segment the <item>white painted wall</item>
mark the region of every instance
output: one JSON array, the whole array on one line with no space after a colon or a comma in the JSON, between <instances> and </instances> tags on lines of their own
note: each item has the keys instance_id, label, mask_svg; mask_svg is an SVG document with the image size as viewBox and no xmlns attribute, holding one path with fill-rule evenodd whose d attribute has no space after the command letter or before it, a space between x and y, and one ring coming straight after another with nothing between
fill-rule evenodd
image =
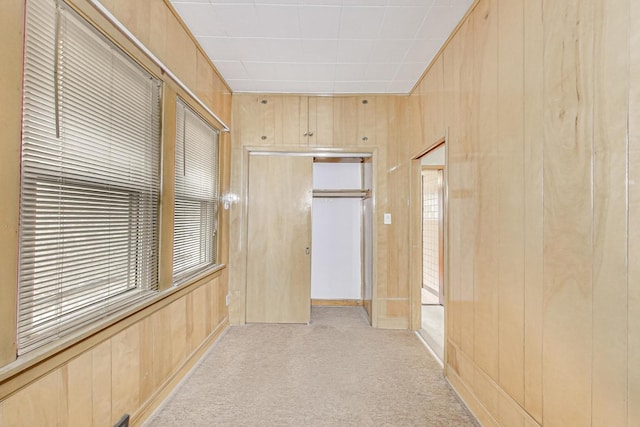
<instances>
[{"instance_id":1,"label":"white painted wall","mask_svg":"<svg viewBox=\"0 0 640 427\"><path fill-rule=\"evenodd\" d=\"M312 216L312 262L311 299L362 299L361 248L361 233L362 207L360 198L317 198L313 198ZM313 170L314 189L356 189L361 187L361 163L314 163Z\"/></svg>"},{"instance_id":2,"label":"white painted wall","mask_svg":"<svg viewBox=\"0 0 640 427\"><path fill-rule=\"evenodd\" d=\"M313 189L357 189L361 188L361 169L362 165L359 163L314 163L313 168Z\"/></svg>"},{"instance_id":3,"label":"white painted wall","mask_svg":"<svg viewBox=\"0 0 640 427\"><path fill-rule=\"evenodd\" d=\"M312 262L311 299L361 299L361 232L360 228L361 216L361 199L334 198L315 198L313 202L312 219Z\"/></svg>"}]
</instances>

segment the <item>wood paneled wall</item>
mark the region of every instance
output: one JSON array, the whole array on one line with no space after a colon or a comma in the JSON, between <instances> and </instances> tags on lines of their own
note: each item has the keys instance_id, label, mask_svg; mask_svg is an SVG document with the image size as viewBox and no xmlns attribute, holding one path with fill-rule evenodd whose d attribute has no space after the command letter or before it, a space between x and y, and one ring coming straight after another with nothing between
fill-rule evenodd
<instances>
[{"instance_id":1,"label":"wood paneled wall","mask_svg":"<svg viewBox=\"0 0 640 427\"><path fill-rule=\"evenodd\" d=\"M640 4L634 0L480 0L411 95L412 116L422 137L413 141L412 154L448 132L449 238L448 264L449 282L446 373L485 425L522 426L631 426L640 424L640 327L640 269L639 177L640 163Z\"/></svg>"},{"instance_id":2,"label":"wood paneled wall","mask_svg":"<svg viewBox=\"0 0 640 427\"><path fill-rule=\"evenodd\" d=\"M245 322L246 272L246 238L247 153L249 149L292 151L309 151L321 149L330 149L338 151L374 151L374 195L375 201L374 228L374 285L372 322L375 326L389 328L409 328L408 220L408 192L396 191L408 186L409 169L405 160L409 154L408 133L411 129L407 121L408 97L384 96L313 97L288 95L233 94L233 126L231 191L239 196L240 202L231 208L230 277L230 290L231 294L230 319L232 323L241 324ZM392 225L383 225L383 212L392 213ZM306 131L312 131L314 136L303 136Z\"/></svg>"},{"instance_id":3,"label":"wood paneled wall","mask_svg":"<svg viewBox=\"0 0 640 427\"><path fill-rule=\"evenodd\" d=\"M211 121L216 122L85 0L70 0L71 4L165 83L163 141L163 167L162 218L160 258L160 286L164 291L151 304L101 325L99 329L83 332L73 339L67 339L16 358L15 308L17 287L18 223L20 183L20 153L24 1L12 0L3 4L0 16L0 52L4 61L0 70L0 84L3 89L3 101L0 106L0 177L2 181L0 212L0 405L0 426L54 425L111 426L125 413L132 415L134 426L144 420L228 325L228 310L224 301L228 290L228 273L225 267L178 288L171 288L171 255L173 228L173 174L175 135L175 99L178 94ZM231 92L184 27L168 2L161 0L102 0L103 4L220 118L229 124L231 113ZM228 189L230 164L230 136L226 132L221 139L221 191ZM221 263L228 263L228 216L222 211L219 238Z\"/></svg>"}]
</instances>

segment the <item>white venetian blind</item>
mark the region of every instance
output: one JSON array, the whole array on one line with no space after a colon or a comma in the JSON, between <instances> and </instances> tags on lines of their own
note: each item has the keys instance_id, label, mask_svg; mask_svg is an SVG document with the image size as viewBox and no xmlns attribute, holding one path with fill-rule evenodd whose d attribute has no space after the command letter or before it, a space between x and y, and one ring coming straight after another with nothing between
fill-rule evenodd
<instances>
[{"instance_id":1,"label":"white venetian blind","mask_svg":"<svg viewBox=\"0 0 640 427\"><path fill-rule=\"evenodd\" d=\"M23 353L77 330L153 294L157 287L160 128L160 83L61 1L47 0L29 0L27 4L24 85L18 323L18 352Z\"/></svg>"},{"instance_id":2,"label":"white venetian blind","mask_svg":"<svg viewBox=\"0 0 640 427\"><path fill-rule=\"evenodd\" d=\"M178 284L184 279L217 263L218 163L218 138L219 132L212 127L202 118L190 109L181 99L177 101L177 111L176 154L175 163L175 197L173 259L173 283Z\"/></svg>"}]
</instances>

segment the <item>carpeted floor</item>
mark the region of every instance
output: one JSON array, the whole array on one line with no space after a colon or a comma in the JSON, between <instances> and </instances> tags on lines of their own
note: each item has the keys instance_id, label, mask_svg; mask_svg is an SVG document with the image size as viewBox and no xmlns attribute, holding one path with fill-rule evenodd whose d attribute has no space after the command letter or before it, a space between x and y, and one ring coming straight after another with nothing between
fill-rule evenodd
<instances>
[{"instance_id":1,"label":"carpeted floor","mask_svg":"<svg viewBox=\"0 0 640 427\"><path fill-rule=\"evenodd\" d=\"M460 402L443 377L441 369L413 332L373 329L367 323L363 309L359 307L313 307L311 325L255 324L233 327L219 340L182 384L147 422L147 426L412 426L478 426L471 414Z\"/></svg>"}]
</instances>

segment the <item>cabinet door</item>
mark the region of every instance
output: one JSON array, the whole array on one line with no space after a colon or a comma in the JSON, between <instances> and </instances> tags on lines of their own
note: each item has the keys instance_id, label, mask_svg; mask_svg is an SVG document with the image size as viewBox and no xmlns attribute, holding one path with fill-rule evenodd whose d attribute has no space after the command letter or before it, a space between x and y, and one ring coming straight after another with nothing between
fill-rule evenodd
<instances>
[{"instance_id":1,"label":"cabinet door","mask_svg":"<svg viewBox=\"0 0 640 427\"><path fill-rule=\"evenodd\" d=\"M293 323L306 323L310 322L311 236L312 170L312 157L277 155L251 155L249 161L249 179L246 322Z\"/></svg>"},{"instance_id":2,"label":"cabinet door","mask_svg":"<svg viewBox=\"0 0 640 427\"><path fill-rule=\"evenodd\" d=\"M334 109L333 107L334 97L310 97L308 100L308 145L316 147L332 147L334 143Z\"/></svg>"},{"instance_id":3,"label":"cabinet door","mask_svg":"<svg viewBox=\"0 0 640 427\"><path fill-rule=\"evenodd\" d=\"M376 145L376 128L377 124L376 117L376 97L371 96L359 97L352 96L350 97L339 97L335 98L333 107L334 111L334 146L348 147L361 146L369 146Z\"/></svg>"}]
</instances>

